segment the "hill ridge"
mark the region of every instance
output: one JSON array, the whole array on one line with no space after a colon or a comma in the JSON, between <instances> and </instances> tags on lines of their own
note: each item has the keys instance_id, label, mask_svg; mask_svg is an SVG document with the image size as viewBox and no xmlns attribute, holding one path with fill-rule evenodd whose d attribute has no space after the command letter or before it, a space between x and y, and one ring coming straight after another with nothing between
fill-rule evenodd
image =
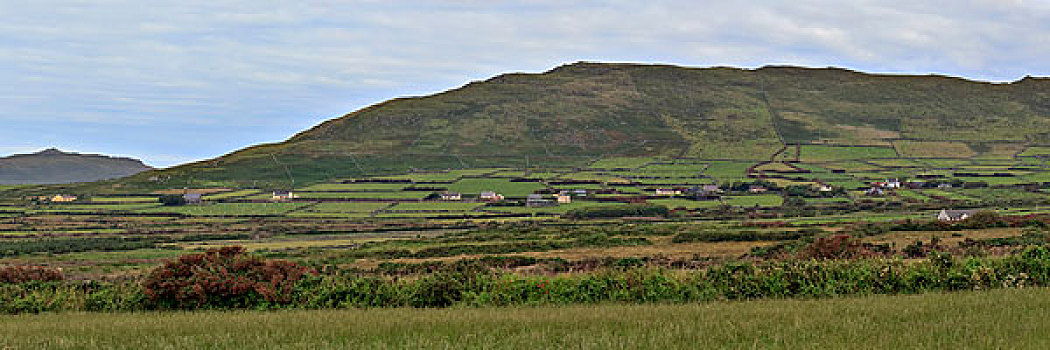
<instances>
[{"instance_id":1,"label":"hill ridge","mask_svg":"<svg viewBox=\"0 0 1050 350\"><path fill-rule=\"evenodd\" d=\"M257 145L216 158L163 171L165 175L212 179L218 181L281 181L288 176L274 160L289 166L294 177L303 181L405 171L414 168L456 168L469 166L581 165L582 160L608 156L679 156L714 159L767 160L777 149L794 144L876 146L890 148L905 157L918 148L972 149L974 154L1016 154L1027 145L1050 144L1050 88L1043 78L1027 77L1012 83L980 82L957 77L931 75L873 74L835 67L823 68L777 65L749 68L717 67L697 68L658 64L583 62L561 65L540 73L505 73L431 95L390 99L318 124L279 143Z\"/></svg>"}]
</instances>

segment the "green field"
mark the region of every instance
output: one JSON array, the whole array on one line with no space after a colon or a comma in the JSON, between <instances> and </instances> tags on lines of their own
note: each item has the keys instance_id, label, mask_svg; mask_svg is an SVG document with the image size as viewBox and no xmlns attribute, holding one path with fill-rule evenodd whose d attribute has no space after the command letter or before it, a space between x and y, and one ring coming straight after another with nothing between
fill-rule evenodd
<instances>
[{"instance_id":1,"label":"green field","mask_svg":"<svg viewBox=\"0 0 1050 350\"><path fill-rule=\"evenodd\" d=\"M801 160L805 162L816 162L863 159L878 158L897 158L895 150L888 147L861 147L829 146L803 145L801 151Z\"/></svg>"},{"instance_id":2,"label":"green field","mask_svg":"<svg viewBox=\"0 0 1050 350\"><path fill-rule=\"evenodd\" d=\"M316 191L320 192L331 191L398 191L408 186L410 184L400 183L370 183L364 182L362 183L332 184L317 184L297 189L299 191Z\"/></svg>"},{"instance_id":3,"label":"green field","mask_svg":"<svg viewBox=\"0 0 1050 350\"><path fill-rule=\"evenodd\" d=\"M391 211L468 211L484 205L484 203L443 202L421 202L417 203L399 203L388 209Z\"/></svg>"},{"instance_id":4,"label":"green field","mask_svg":"<svg viewBox=\"0 0 1050 350\"><path fill-rule=\"evenodd\" d=\"M547 188L544 184L536 182L512 182L506 179L474 178L469 178L460 180L447 186L448 190L452 192L457 192L465 194L476 195L484 191L494 191L508 197L525 197L537 190Z\"/></svg>"},{"instance_id":5,"label":"green field","mask_svg":"<svg viewBox=\"0 0 1050 350\"><path fill-rule=\"evenodd\" d=\"M750 195L748 196L732 196L722 197L725 203L732 206L747 207L759 206L760 207L773 207L783 205L783 197L778 195Z\"/></svg>"},{"instance_id":6,"label":"green field","mask_svg":"<svg viewBox=\"0 0 1050 350\"><path fill-rule=\"evenodd\" d=\"M716 200L704 200L700 201L685 199L657 199L655 200L649 200L646 202L653 204L666 206L672 209L682 208L689 209L711 208L720 206L723 202Z\"/></svg>"},{"instance_id":7,"label":"green field","mask_svg":"<svg viewBox=\"0 0 1050 350\"><path fill-rule=\"evenodd\" d=\"M744 349L966 349L974 348L1043 349L1050 347L1050 320L1044 316L1050 305L1050 292L1045 288L899 296L858 297L823 300L776 300L669 305L619 305L421 310L417 309L389 309L253 312L84 313L0 316L0 344L13 349L63 348L116 349L203 348L214 349L335 349L356 348L379 349L675 349L711 348Z\"/></svg>"},{"instance_id":8,"label":"green field","mask_svg":"<svg viewBox=\"0 0 1050 350\"><path fill-rule=\"evenodd\" d=\"M121 197L94 197L90 198L90 202L101 203L140 203L145 202L154 203L158 203L158 197L154 196L123 196Z\"/></svg>"},{"instance_id":9,"label":"green field","mask_svg":"<svg viewBox=\"0 0 1050 350\"><path fill-rule=\"evenodd\" d=\"M390 207L392 203L362 202L331 202L327 203L320 203L301 210L296 213L366 213L385 208Z\"/></svg>"},{"instance_id":10,"label":"green field","mask_svg":"<svg viewBox=\"0 0 1050 350\"><path fill-rule=\"evenodd\" d=\"M298 198L306 200L311 199L423 199L432 192L422 191L402 191L380 192L376 191L374 192L299 192L295 193ZM266 194L254 199L268 199L272 197L270 194Z\"/></svg>"},{"instance_id":11,"label":"green field","mask_svg":"<svg viewBox=\"0 0 1050 350\"><path fill-rule=\"evenodd\" d=\"M248 189L242 190L224 192L216 194L206 195L201 198L204 200L211 201L228 199L251 196L259 194L262 190L252 189Z\"/></svg>"},{"instance_id":12,"label":"green field","mask_svg":"<svg viewBox=\"0 0 1050 350\"><path fill-rule=\"evenodd\" d=\"M605 158L595 162L590 165L591 168L602 169L618 169L616 168L632 169L641 167L651 162L659 160L658 158L646 157L616 157L612 158Z\"/></svg>"},{"instance_id":13,"label":"green field","mask_svg":"<svg viewBox=\"0 0 1050 350\"><path fill-rule=\"evenodd\" d=\"M195 216L250 216L281 215L307 205L306 203L218 203L220 204L202 205L196 205L165 207L161 207L139 210L137 212L148 213L171 213Z\"/></svg>"}]
</instances>

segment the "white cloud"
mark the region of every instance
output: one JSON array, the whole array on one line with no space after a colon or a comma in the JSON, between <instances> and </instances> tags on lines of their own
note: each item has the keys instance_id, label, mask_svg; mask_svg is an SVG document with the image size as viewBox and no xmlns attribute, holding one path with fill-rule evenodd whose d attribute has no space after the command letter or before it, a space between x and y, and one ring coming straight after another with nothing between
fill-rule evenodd
<instances>
[{"instance_id":1,"label":"white cloud","mask_svg":"<svg viewBox=\"0 0 1050 350\"><path fill-rule=\"evenodd\" d=\"M85 123L103 126L93 137L120 138L111 135L162 132L175 141L144 138L123 145L95 141L118 152L151 155L159 163L224 153L245 143L279 140L320 121L391 97L432 93L503 72L546 70L557 64L581 60L664 62L695 66L718 65L754 66L790 63L889 72L940 73L1007 82L1025 75L1050 75L1045 60L1050 54L1050 2L986 0L956 1L842 1L820 0L726 2L704 1L446 1L313 1L261 3L255 1L133 0L80 1L49 0L30 2L0 2L0 80L15 83L0 85L0 139L31 143L30 124L47 122L58 139L72 139L87 145L79 128L61 126ZM220 127L225 132L211 140L194 136Z\"/></svg>"}]
</instances>

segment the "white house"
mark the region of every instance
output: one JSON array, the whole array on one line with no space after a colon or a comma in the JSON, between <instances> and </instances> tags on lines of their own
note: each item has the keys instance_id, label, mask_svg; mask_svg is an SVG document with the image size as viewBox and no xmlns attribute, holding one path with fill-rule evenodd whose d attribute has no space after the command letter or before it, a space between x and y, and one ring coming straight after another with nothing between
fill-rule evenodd
<instances>
[{"instance_id":1,"label":"white house","mask_svg":"<svg viewBox=\"0 0 1050 350\"><path fill-rule=\"evenodd\" d=\"M440 194L440 198L441 200L450 201L457 201L462 200L462 196L461 193L451 192L444 192Z\"/></svg>"},{"instance_id":2,"label":"white house","mask_svg":"<svg viewBox=\"0 0 1050 350\"><path fill-rule=\"evenodd\" d=\"M299 197L293 193L295 192L289 191L284 191L280 190L278 191L273 191L272 198L272 200L278 201L289 200L294 199Z\"/></svg>"},{"instance_id":3,"label":"white house","mask_svg":"<svg viewBox=\"0 0 1050 350\"><path fill-rule=\"evenodd\" d=\"M670 196L679 195L681 194L681 190L676 189L658 188L655 192L657 196Z\"/></svg>"},{"instance_id":4,"label":"white house","mask_svg":"<svg viewBox=\"0 0 1050 350\"><path fill-rule=\"evenodd\" d=\"M942 209L937 216L938 221L959 221L967 219L973 216L977 211L975 210L950 210Z\"/></svg>"},{"instance_id":5,"label":"white house","mask_svg":"<svg viewBox=\"0 0 1050 350\"><path fill-rule=\"evenodd\" d=\"M485 192L481 192L479 197L481 200L490 201L501 201L505 199L506 198L502 195L493 191L483 191Z\"/></svg>"}]
</instances>

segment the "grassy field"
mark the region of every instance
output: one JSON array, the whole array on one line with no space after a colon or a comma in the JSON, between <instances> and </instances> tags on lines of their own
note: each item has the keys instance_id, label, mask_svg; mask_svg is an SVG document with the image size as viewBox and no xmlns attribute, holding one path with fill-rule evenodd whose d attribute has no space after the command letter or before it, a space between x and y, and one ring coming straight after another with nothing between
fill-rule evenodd
<instances>
[{"instance_id":1,"label":"grassy field","mask_svg":"<svg viewBox=\"0 0 1050 350\"><path fill-rule=\"evenodd\" d=\"M804 145L802 147L800 157L802 161L828 161L879 158L897 158L895 150L887 147L846 147L826 146Z\"/></svg>"},{"instance_id":2,"label":"grassy field","mask_svg":"<svg viewBox=\"0 0 1050 350\"><path fill-rule=\"evenodd\" d=\"M10 349L62 348L92 349L195 348L224 349L337 349L348 348L375 349L412 348L441 349L682 349L686 348L777 349L823 348L830 349L1044 349L1050 346L1050 338L1043 336L1050 328L1045 312L1050 306L1050 289L1024 289L907 296L883 296L817 300L780 300L671 305L612 305L518 308L445 309L441 310L395 309L263 312L193 312L112 314L79 313L12 316L0 316L0 344Z\"/></svg>"},{"instance_id":3,"label":"grassy field","mask_svg":"<svg viewBox=\"0 0 1050 350\"><path fill-rule=\"evenodd\" d=\"M242 216L265 215L278 215L283 214L306 205L303 203L220 203L211 205L178 206L172 207L160 207L141 210L138 212L153 213L172 213L197 216Z\"/></svg>"},{"instance_id":4,"label":"grassy field","mask_svg":"<svg viewBox=\"0 0 1050 350\"><path fill-rule=\"evenodd\" d=\"M448 186L448 191L458 192L467 194L476 195L484 191L495 191L509 197L525 197L537 190L545 188L542 183L534 182L512 182L506 179L494 179L473 178L469 179L464 179Z\"/></svg>"}]
</instances>

